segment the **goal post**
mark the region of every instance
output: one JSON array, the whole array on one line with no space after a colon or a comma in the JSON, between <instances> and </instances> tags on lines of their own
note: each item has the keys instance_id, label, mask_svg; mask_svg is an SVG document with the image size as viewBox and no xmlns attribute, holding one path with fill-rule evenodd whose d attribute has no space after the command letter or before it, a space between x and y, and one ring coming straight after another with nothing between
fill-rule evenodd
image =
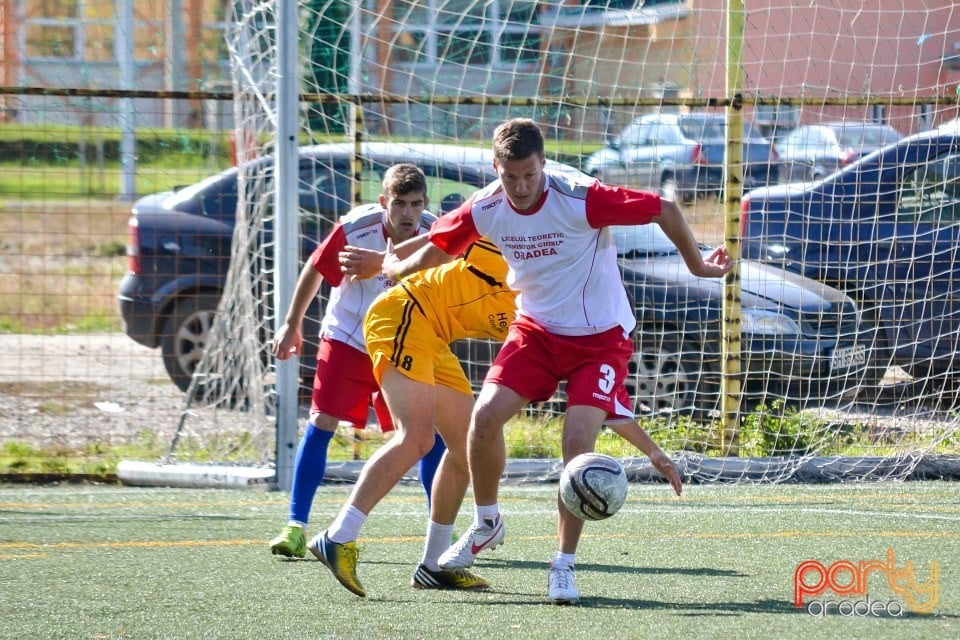
<instances>
[{"instance_id":1,"label":"goal post","mask_svg":"<svg viewBox=\"0 0 960 640\"><path fill-rule=\"evenodd\" d=\"M831 479L908 478L942 458L949 473L960 447L957 414L960 367L930 348L930 327L940 328L940 342L957 339L946 294L932 291L926 304L920 280L909 285L911 314L932 306L944 313L934 318L892 313L853 282L830 276L821 281L784 274L791 269L814 273L806 262L778 267L740 259L742 195L758 189L801 191L787 176L781 149L786 135L799 125L846 121L889 126L906 137L956 118L960 68L951 61L960 38L960 18L949 3L929 0L907 10L901 1L808 3L773 0L763 6L719 0L587 0L536 2L529 0L311 0L299 3L296 24L300 66L292 73L281 68L282 0L235 0L231 4L227 40L235 86L237 139L254 147L256 157L276 155L280 138L280 78L296 78L299 97L286 115L295 118L297 144L348 142L362 150L365 142L426 143L440 148L488 147L492 130L507 117L533 117L545 132L549 157L614 183L656 191L679 202L696 235L707 244L725 244L738 262L719 296L701 303L699 285L683 285L682 296L660 295L671 286L649 284L630 286L639 324L628 384L644 426L661 446L691 469L708 469L707 476L748 482L810 479L818 469ZM287 277L278 274L276 226L281 207L273 197L281 176L243 173L231 272L216 317L215 338L198 370L197 384L214 402L192 400L184 426L241 408L257 439L274 442L280 403L287 394L267 350ZM495 348L472 342L456 347L475 384ZM552 401L524 411L523 419L546 421L564 408L562 388ZM714 137L695 140L686 154L687 136L698 136L716 116L722 123L719 161L712 159ZM324 192L352 203L364 193L360 179L370 166L360 154L348 194ZM848 256L857 243L823 221ZM713 172L721 177L708 188L688 178ZM904 238L904 246L930 261L916 238ZM698 131L684 130L688 116L702 116ZM269 450L261 458L280 467L279 450ZM834 301L817 309L804 303L816 296ZM638 269L636 248L623 261ZM764 144L762 161L746 157ZM640 160L645 144L659 153ZM667 147L679 149L665 161Z\"/></svg>"}]
</instances>

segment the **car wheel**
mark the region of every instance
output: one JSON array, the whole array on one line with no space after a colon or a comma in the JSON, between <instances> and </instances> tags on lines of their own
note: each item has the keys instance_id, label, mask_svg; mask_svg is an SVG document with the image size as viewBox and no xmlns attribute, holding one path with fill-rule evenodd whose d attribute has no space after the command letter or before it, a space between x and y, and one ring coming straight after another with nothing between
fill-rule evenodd
<instances>
[{"instance_id":1,"label":"car wheel","mask_svg":"<svg viewBox=\"0 0 960 640\"><path fill-rule=\"evenodd\" d=\"M164 365L169 376L179 389L186 392L208 341L219 297L208 292L184 297L177 301L163 326L161 341L161 348Z\"/></svg>"},{"instance_id":2,"label":"car wheel","mask_svg":"<svg viewBox=\"0 0 960 640\"><path fill-rule=\"evenodd\" d=\"M670 173L664 173L661 178L660 187L660 194L663 199L676 202L677 198L677 184L674 174Z\"/></svg>"},{"instance_id":3,"label":"car wheel","mask_svg":"<svg viewBox=\"0 0 960 640\"><path fill-rule=\"evenodd\" d=\"M882 325L875 323L868 352L866 364L857 396L861 401L876 402L886 392L889 385L884 385L883 381L890 366L892 354L886 332Z\"/></svg>"},{"instance_id":4,"label":"car wheel","mask_svg":"<svg viewBox=\"0 0 960 640\"><path fill-rule=\"evenodd\" d=\"M638 327L634 340L636 350L629 363L628 375L625 381L637 414L650 416L683 414L699 419L706 419L714 416L719 408L719 381L717 363L706 359L707 352L698 344L691 340L682 342L675 336L663 333L649 327Z\"/></svg>"}]
</instances>

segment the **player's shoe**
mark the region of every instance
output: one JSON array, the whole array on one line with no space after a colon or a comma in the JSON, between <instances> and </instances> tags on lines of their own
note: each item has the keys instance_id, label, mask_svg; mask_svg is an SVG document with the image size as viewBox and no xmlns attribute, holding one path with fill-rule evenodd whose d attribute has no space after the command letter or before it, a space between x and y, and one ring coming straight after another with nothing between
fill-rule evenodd
<instances>
[{"instance_id":1,"label":"player's shoe","mask_svg":"<svg viewBox=\"0 0 960 640\"><path fill-rule=\"evenodd\" d=\"M312 539L307 545L312 554L325 565L329 568L340 584L353 593L361 597L366 597L365 590L356 576L356 568L358 557L358 550L355 542L337 543L330 540L325 530Z\"/></svg>"},{"instance_id":2,"label":"player's shoe","mask_svg":"<svg viewBox=\"0 0 960 640\"><path fill-rule=\"evenodd\" d=\"M466 569L455 569L451 570L441 569L435 571L431 570L421 563L416 569L412 577L411 586L418 589L482 590L489 589L489 584L482 578Z\"/></svg>"},{"instance_id":3,"label":"player's shoe","mask_svg":"<svg viewBox=\"0 0 960 640\"><path fill-rule=\"evenodd\" d=\"M440 568L447 570L462 569L472 566L478 554L482 551L496 548L502 544L505 536L505 529L501 515L497 515L495 519L485 519L481 526L474 523L458 541L441 555L438 561Z\"/></svg>"},{"instance_id":4,"label":"player's shoe","mask_svg":"<svg viewBox=\"0 0 960 640\"><path fill-rule=\"evenodd\" d=\"M562 605L579 603L580 599L580 593L574 582L574 571L573 567L566 567L558 568L551 565L548 574L548 600L553 603Z\"/></svg>"},{"instance_id":5,"label":"player's shoe","mask_svg":"<svg viewBox=\"0 0 960 640\"><path fill-rule=\"evenodd\" d=\"M302 527L295 525L286 525L279 535L270 541L270 548L273 555L280 555L290 558L294 557L299 558L305 557L307 546L304 531Z\"/></svg>"}]
</instances>

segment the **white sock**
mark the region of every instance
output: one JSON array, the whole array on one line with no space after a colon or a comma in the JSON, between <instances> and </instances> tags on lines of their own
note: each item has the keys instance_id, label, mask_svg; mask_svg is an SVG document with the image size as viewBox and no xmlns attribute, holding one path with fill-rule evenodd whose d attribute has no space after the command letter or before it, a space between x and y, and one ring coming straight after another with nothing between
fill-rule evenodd
<instances>
[{"instance_id":1,"label":"white sock","mask_svg":"<svg viewBox=\"0 0 960 640\"><path fill-rule=\"evenodd\" d=\"M436 523L431 520L428 524L426 535L425 545L421 563L431 570L436 571L440 569L438 562L440 555L451 546L451 539L455 525L453 524L445 525Z\"/></svg>"},{"instance_id":2,"label":"white sock","mask_svg":"<svg viewBox=\"0 0 960 640\"><path fill-rule=\"evenodd\" d=\"M306 528L306 523L294 520L289 520L287 524L289 526L295 526L305 530Z\"/></svg>"},{"instance_id":3,"label":"white sock","mask_svg":"<svg viewBox=\"0 0 960 640\"><path fill-rule=\"evenodd\" d=\"M336 543L342 544L348 542L354 541L359 537L359 533L367 518L367 514L365 514L351 504L348 504L343 507L331 526L327 530L327 534L330 540Z\"/></svg>"},{"instance_id":4,"label":"white sock","mask_svg":"<svg viewBox=\"0 0 960 640\"><path fill-rule=\"evenodd\" d=\"M499 515L499 508L497 502L492 505L484 505L486 506L475 505L475 523L479 526L488 526L487 521L494 522Z\"/></svg>"},{"instance_id":5,"label":"white sock","mask_svg":"<svg viewBox=\"0 0 960 640\"><path fill-rule=\"evenodd\" d=\"M575 564L575 554L562 553L559 549L555 554L551 563L551 567L556 568L568 568L573 569Z\"/></svg>"}]
</instances>

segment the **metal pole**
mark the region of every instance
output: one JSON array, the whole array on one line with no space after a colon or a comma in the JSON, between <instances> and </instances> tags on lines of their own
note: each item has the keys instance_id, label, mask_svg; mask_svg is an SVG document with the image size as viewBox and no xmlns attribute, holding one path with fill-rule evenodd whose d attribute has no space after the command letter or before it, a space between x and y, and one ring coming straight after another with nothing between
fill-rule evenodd
<instances>
[{"instance_id":1,"label":"metal pole","mask_svg":"<svg viewBox=\"0 0 960 640\"><path fill-rule=\"evenodd\" d=\"M167 16L168 28L166 55L164 62L164 88L173 91L183 91L187 89L187 76L185 58L186 51L190 51L194 55L200 55L199 51L186 46L183 12L183 0L169 0ZM165 125L170 128L176 128L184 125L181 112L183 108L183 100L169 99L164 113Z\"/></svg>"},{"instance_id":2,"label":"metal pole","mask_svg":"<svg viewBox=\"0 0 960 640\"><path fill-rule=\"evenodd\" d=\"M298 171L298 39L297 0L279 0L277 16L278 78L277 105L277 128L275 152L275 203L274 306L275 310L274 331L278 329L286 315L294 291L299 261L297 181ZM299 439L298 418L299 357L276 362L277 419L276 482L279 489L289 491L292 484L295 455Z\"/></svg>"},{"instance_id":3,"label":"metal pole","mask_svg":"<svg viewBox=\"0 0 960 640\"><path fill-rule=\"evenodd\" d=\"M723 340L722 349L723 386L721 399L722 427L722 447L725 455L738 455L739 408L741 392L741 341L740 330L741 308L741 287L739 264L741 255L740 236L740 209L743 181L743 136L744 128L742 96L744 80L742 51L745 10L744 0L729 0L727 15L727 60L726 87L727 97L731 102L727 108L726 145L724 198L725 239L727 248L735 266L726 276L723 310Z\"/></svg>"},{"instance_id":4,"label":"metal pole","mask_svg":"<svg viewBox=\"0 0 960 640\"><path fill-rule=\"evenodd\" d=\"M121 88L125 90L131 90L135 88L136 75L134 49L134 25L133 0L116 0L117 15L116 17L115 52L119 65ZM120 192L117 196L122 200L133 200L136 195L135 172L135 112L132 98L121 98L119 117L122 134L120 150L121 178Z\"/></svg>"}]
</instances>

